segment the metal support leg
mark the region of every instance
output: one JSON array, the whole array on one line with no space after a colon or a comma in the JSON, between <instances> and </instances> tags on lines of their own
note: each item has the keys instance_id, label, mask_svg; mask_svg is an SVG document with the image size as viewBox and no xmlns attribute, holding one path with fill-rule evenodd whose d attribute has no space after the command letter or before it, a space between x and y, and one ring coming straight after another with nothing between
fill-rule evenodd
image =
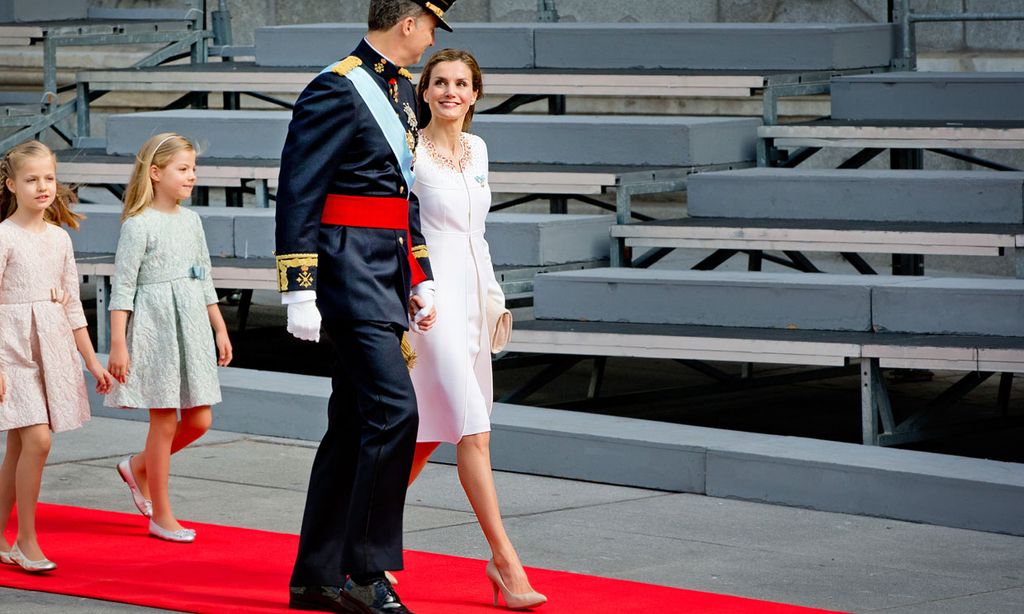
<instances>
[{"instance_id":1,"label":"metal support leg","mask_svg":"<svg viewBox=\"0 0 1024 614\"><path fill-rule=\"evenodd\" d=\"M268 181L265 178L260 180L256 180L254 185L256 206L262 208L269 208L270 204Z\"/></svg>"},{"instance_id":2,"label":"metal support leg","mask_svg":"<svg viewBox=\"0 0 1024 614\"><path fill-rule=\"evenodd\" d=\"M43 93L45 102L49 111L55 108L57 103L57 92L58 88L57 79L57 42L54 38L48 37L44 39L43 62Z\"/></svg>"},{"instance_id":3,"label":"metal support leg","mask_svg":"<svg viewBox=\"0 0 1024 614\"><path fill-rule=\"evenodd\" d=\"M602 386L607 362L607 357L595 357L587 396L588 399L594 399L600 396Z\"/></svg>"},{"instance_id":4,"label":"metal support leg","mask_svg":"<svg viewBox=\"0 0 1024 614\"><path fill-rule=\"evenodd\" d=\"M111 289L111 278L108 276L96 276L96 311L97 333L97 352L102 353L109 353L111 340L109 312L108 308Z\"/></svg>"},{"instance_id":5,"label":"metal support leg","mask_svg":"<svg viewBox=\"0 0 1024 614\"><path fill-rule=\"evenodd\" d=\"M923 255L913 254L893 254L892 261L892 275L924 275L925 268ZM896 169L920 170L923 166L923 151L906 149L890 149L890 168Z\"/></svg>"},{"instance_id":6,"label":"metal support leg","mask_svg":"<svg viewBox=\"0 0 1024 614\"><path fill-rule=\"evenodd\" d=\"M753 250L747 253L748 257L748 271L762 271L762 251L758 250Z\"/></svg>"},{"instance_id":7,"label":"metal support leg","mask_svg":"<svg viewBox=\"0 0 1024 614\"><path fill-rule=\"evenodd\" d=\"M89 87L88 82L78 81L76 85L76 105L77 135L78 139L82 139L91 135L90 121L89 94Z\"/></svg>"},{"instance_id":8,"label":"metal support leg","mask_svg":"<svg viewBox=\"0 0 1024 614\"><path fill-rule=\"evenodd\" d=\"M888 391L877 358L870 358L861 360L861 375L862 441L864 445L879 445L879 422L880 418L885 432L892 432L895 427Z\"/></svg>"},{"instance_id":9,"label":"metal support leg","mask_svg":"<svg viewBox=\"0 0 1024 614\"><path fill-rule=\"evenodd\" d=\"M1003 372L1000 377L997 401L1001 415L1006 416L1009 410L1009 404L1014 376L1013 372Z\"/></svg>"},{"instance_id":10,"label":"metal support leg","mask_svg":"<svg viewBox=\"0 0 1024 614\"><path fill-rule=\"evenodd\" d=\"M631 217L631 202L632 192L628 186L618 186L616 193L616 224L623 225L630 223ZM611 238L610 266L615 267L627 267L631 266L631 255L630 250L625 244L625 240L620 238Z\"/></svg>"},{"instance_id":11,"label":"metal support leg","mask_svg":"<svg viewBox=\"0 0 1024 614\"><path fill-rule=\"evenodd\" d=\"M555 214L568 214L568 198L564 196L553 196L550 200L550 213Z\"/></svg>"},{"instance_id":12,"label":"metal support leg","mask_svg":"<svg viewBox=\"0 0 1024 614\"><path fill-rule=\"evenodd\" d=\"M566 95L553 95L548 98L549 115L566 115Z\"/></svg>"},{"instance_id":13,"label":"metal support leg","mask_svg":"<svg viewBox=\"0 0 1024 614\"><path fill-rule=\"evenodd\" d=\"M240 332L244 331L246 326L252 301L253 291L252 289L243 289L240 293L237 312L237 331Z\"/></svg>"}]
</instances>

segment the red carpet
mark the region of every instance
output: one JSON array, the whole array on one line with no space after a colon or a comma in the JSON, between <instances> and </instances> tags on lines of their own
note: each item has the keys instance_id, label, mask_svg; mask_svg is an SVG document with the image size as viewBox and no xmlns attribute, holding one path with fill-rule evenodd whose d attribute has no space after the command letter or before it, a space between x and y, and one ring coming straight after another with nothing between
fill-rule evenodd
<instances>
[{"instance_id":1,"label":"red carpet","mask_svg":"<svg viewBox=\"0 0 1024 614\"><path fill-rule=\"evenodd\" d=\"M216 525L185 523L199 532L195 544L174 544L148 537L144 520L141 516L64 506L40 504L38 527L47 556L59 564L59 570L47 576L33 576L11 566L0 565L0 586L64 594L176 610L202 612L286 612L287 583L297 544L297 536ZM746 614L806 614L825 611L768 602L541 569L529 569L533 587L549 596L549 602L536 611L548 614L564 613L611 614L645 613ZM484 576L484 561L411 551L406 554L406 571L398 573L401 598L418 614L492 614L498 611L491 604L491 589Z\"/></svg>"}]
</instances>

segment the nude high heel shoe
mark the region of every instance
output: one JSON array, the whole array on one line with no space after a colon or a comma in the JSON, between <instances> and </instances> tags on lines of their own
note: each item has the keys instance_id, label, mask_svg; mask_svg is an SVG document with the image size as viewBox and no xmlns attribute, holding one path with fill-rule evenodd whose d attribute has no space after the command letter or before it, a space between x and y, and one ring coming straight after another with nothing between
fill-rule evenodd
<instances>
[{"instance_id":1,"label":"nude high heel shoe","mask_svg":"<svg viewBox=\"0 0 1024 614\"><path fill-rule=\"evenodd\" d=\"M9 553L9 558L13 563L18 565L26 571L33 573L41 573L56 570L57 564L45 558L40 560L29 560L21 551L16 542Z\"/></svg>"},{"instance_id":2,"label":"nude high heel shoe","mask_svg":"<svg viewBox=\"0 0 1024 614\"><path fill-rule=\"evenodd\" d=\"M521 610L536 607L546 603L547 599L546 596L535 591L524 593L512 593L506 586L492 559L487 562L485 572L492 585L495 607L499 606L498 594L500 593L504 600L506 608L512 610Z\"/></svg>"}]
</instances>

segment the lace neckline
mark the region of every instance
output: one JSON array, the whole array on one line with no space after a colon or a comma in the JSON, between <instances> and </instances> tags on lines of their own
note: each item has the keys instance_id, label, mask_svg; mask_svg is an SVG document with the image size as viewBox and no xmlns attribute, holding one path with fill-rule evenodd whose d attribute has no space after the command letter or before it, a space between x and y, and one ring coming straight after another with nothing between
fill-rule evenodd
<instances>
[{"instance_id":1,"label":"lace neckline","mask_svg":"<svg viewBox=\"0 0 1024 614\"><path fill-rule=\"evenodd\" d=\"M468 170L472 157L472 149L469 138L466 133L460 133L459 138L459 144L462 149L462 155L456 160L443 153L430 138L421 133L420 138L433 162L439 167L454 173L459 174Z\"/></svg>"}]
</instances>

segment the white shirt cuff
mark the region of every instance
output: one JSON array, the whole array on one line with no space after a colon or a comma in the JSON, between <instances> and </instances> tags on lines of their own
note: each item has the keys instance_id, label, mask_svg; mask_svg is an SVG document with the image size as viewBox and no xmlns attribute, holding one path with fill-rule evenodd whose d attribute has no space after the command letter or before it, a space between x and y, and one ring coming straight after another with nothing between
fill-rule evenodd
<instances>
[{"instance_id":1,"label":"white shirt cuff","mask_svg":"<svg viewBox=\"0 0 1024 614\"><path fill-rule=\"evenodd\" d=\"M281 295L281 301L283 305L287 305L307 301L316 301L316 292L312 290L301 290L299 291L294 291L283 293Z\"/></svg>"}]
</instances>

